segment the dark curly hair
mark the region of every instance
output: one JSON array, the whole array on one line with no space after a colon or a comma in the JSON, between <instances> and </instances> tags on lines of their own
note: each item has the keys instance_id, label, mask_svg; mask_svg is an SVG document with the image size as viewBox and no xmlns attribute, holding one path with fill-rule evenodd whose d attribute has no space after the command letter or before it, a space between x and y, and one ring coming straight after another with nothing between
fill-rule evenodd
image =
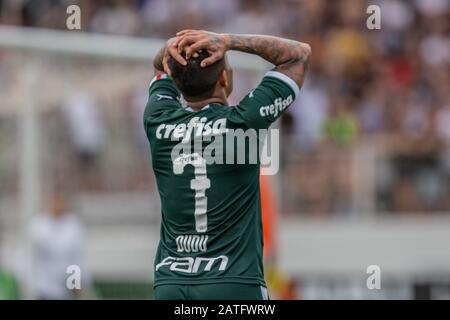
<instances>
[{"instance_id":1,"label":"dark curly hair","mask_svg":"<svg viewBox=\"0 0 450 320\"><path fill-rule=\"evenodd\" d=\"M170 69L176 85L182 93L184 97L206 98L212 95L213 91L222 71L225 69L225 63L224 58L206 67L201 67L200 64L205 58L209 57L209 53L205 50L201 50L196 58L192 57L187 61L187 65L183 66L174 59L171 56L168 61L168 65Z\"/></svg>"}]
</instances>

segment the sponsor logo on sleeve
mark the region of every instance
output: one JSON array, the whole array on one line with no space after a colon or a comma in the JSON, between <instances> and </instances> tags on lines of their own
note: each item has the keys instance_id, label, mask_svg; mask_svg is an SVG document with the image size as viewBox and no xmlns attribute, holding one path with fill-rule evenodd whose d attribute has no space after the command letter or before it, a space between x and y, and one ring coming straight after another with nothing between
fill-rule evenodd
<instances>
[{"instance_id":1,"label":"sponsor logo on sleeve","mask_svg":"<svg viewBox=\"0 0 450 320\"><path fill-rule=\"evenodd\" d=\"M293 98L290 94L284 101L281 97L277 98L272 104L265 106L260 107L260 113L261 117L265 117L270 116L276 117L283 111L293 102Z\"/></svg>"}]
</instances>

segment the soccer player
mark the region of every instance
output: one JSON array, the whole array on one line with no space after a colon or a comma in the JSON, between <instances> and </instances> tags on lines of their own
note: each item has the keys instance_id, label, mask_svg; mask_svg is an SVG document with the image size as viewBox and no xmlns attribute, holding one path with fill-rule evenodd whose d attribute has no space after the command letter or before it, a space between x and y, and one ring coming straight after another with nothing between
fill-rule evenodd
<instances>
[{"instance_id":1,"label":"soccer player","mask_svg":"<svg viewBox=\"0 0 450 320\"><path fill-rule=\"evenodd\" d=\"M219 34L196 30L183 30L170 40L154 59L156 74L149 87L149 98L144 115L144 124L151 148L153 167L161 200L161 220L160 241L155 260L155 299L221 299L254 300L268 299L263 270L263 244L259 177L260 173L260 163L234 163L209 161L210 155L227 157L228 148L216 149L216 154L207 152L209 145L233 130L252 130L267 129L297 97L307 72L311 51L309 44L271 36ZM232 90L232 72L226 58L227 50L235 50L257 55L274 64L275 68L267 72L258 86L247 95L235 106L228 106L227 98ZM197 140L201 140L200 148L187 151ZM243 150L233 150L239 154Z\"/></svg>"}]
</instances>

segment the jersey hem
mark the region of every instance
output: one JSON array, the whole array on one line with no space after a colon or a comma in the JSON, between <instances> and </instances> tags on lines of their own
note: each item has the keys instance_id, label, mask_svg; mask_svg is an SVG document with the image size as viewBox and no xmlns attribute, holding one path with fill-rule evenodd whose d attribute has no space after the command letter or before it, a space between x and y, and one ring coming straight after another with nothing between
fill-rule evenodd
<instances>
[{"instance_id":1,"label":"jersey hem","mask_svg":"<svg viewBox=\"0 0 450 320\"><path fill-rule=\"evenodd\" d=\"M155 287L163 285L194 285L215 284L228 283L245 284L258 285L266 287L265 281L260 279L252 279L237 277L220 277L222 278L202 279L162 279L155 281L154 286Z\"/></svg>"}]
</instances>

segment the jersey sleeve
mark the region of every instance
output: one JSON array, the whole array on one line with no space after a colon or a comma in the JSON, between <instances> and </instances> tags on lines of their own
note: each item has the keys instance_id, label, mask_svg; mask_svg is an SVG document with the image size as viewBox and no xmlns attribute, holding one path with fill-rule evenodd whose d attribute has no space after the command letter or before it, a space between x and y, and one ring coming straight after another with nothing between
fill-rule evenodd
<instances>
[{"instance_id":1,"label":"jersey sleeve","mask_svg":"<svg viewBox=\"0 0 450 320\"><path fill-rule=\"evenodd\" d=\"M166 111L181 108L181 93L175 85L171 77L166 74L159 74L154 77L150 83L149 88L149 98L146 107L144 117L146 118L159 115Z\"/></svg>"},{"instance_id":2,"label":"jersey sleeve","mask_svg":"<svg viewBox=\"0 0 450 320\"><path fill-rule=\"evenodd\" d=\"M296 83L289 77L282 73L273 70L267 72L263 78L262 82L257 87L244 97L240 103L232 109L232 119L236 122L243 124L248 128L261 129L266 129L281 116L284 111L294 102L299 93L300 89Z\"/></svg>"}]
</instances>

